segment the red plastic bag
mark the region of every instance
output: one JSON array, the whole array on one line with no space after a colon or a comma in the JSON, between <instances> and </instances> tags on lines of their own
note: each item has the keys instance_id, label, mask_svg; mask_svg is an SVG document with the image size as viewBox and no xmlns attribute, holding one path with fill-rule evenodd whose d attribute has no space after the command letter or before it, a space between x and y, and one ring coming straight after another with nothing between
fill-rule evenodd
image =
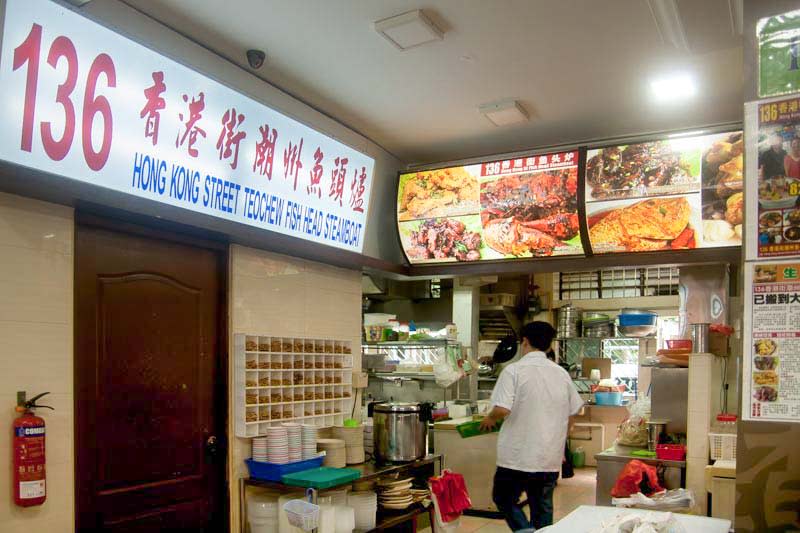
<instances>
[{"instance_id":1,"label":"red plastic bag","mask_svg":"<svg viewBox=\"0 0 800 533\"><path fill-rule=\"evenodd\" d=\"M648 465L638 460L632 460L626 464L617 479L614 487L611 492L612 497L619 498L627 498L634 494L639 493L649 496L653 494L665 490L659 485L656 467Z\"/></svg>"},{"instance_id":2,"label":"red plastic bag","mask_svg":"<svg viewBox=\"0 0 800 533\"><path fill-rule=\"evenodd\" d=\"M454 473L448 470L444 470L441 476L429 478L429 483L431 491L436 497L441 517L444 522L450 522L460 517L463 511L471 507L471 503L464 479L461 474Z\"/></svg>"}]
</instances>

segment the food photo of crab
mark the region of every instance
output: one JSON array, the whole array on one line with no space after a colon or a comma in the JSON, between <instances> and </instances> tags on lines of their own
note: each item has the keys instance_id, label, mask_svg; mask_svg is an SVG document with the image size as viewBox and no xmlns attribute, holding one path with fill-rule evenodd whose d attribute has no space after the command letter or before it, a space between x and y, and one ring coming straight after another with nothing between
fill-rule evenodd
<instances>
[{"instance_id":1,"label":"food photo of crab","mask_svg":"<svg viewBox=\"0 0 800 533\"><path fill-rule=\"evenodd\" d=\"M484 243L503 257L508 256L522 257L573 254L582 254L579 233L580 226L577 210L577 168L516 174L481 183L480 197L481 205L481 219Z\"/></svg>"}]
</instances>

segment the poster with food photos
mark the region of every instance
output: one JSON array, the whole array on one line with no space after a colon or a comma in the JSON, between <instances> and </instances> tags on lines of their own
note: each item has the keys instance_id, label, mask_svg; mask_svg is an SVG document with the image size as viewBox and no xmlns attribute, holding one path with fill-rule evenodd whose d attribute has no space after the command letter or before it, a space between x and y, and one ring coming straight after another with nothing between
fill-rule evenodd
<instances>
[{"instance_id":1,"label":"poster with food photos","mask_svg":"<svg viewBox=\"0 0 800 533\"><path fill-rule=\"evenodd\" d=\"M746 273L747 301L746 305L745 338L742 390L742 417L747 420L781 422L800 422L800 261L748 263Z\"/></svg>"},{"instance_id":2,"label":"poster with food photos","mask_svg":"<svg viewBox=\"0 0 800 533\"><path fill-rule=\"evenodd\" d=\"M398 230L404 252L412 264L448 262L465 262L573 255L583 255L578 212L578 151L533 155L469 165L403 173L399 176L397 207Z\"/></svg>"},{"instance_id":3,"label":"poster with food photos","mask_svg":"<svg viewBox=\"0 0 800 533\"><path fill-rule=\"evenodd\" d=\"M751 260L762 258L780 258L800 256L800 97L793 97L752 102L746 105L745 114L747 133L747 180L748 212L748 231L747 258Z\"/></svg>"},{"instance_id":4,"label":"poster with food photos","mask_svg":"<svg viewBox=\"0 0 800 533\"><path fill-rule=\"evenodd\" d=\"M742 131L701 135L677 134L663 140L590 149L587 153L585 188L587 224L590 243L594 254L680 250L702 248L741 246L743 222Z\"/></svg>"}]
</instances>

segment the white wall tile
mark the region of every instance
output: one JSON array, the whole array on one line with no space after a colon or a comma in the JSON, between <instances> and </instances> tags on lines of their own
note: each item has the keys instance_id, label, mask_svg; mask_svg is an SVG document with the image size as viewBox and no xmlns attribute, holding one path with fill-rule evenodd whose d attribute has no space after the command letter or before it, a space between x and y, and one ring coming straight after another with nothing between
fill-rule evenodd
<instances>
[{"instance_id":1,"label":"white wall tile","mask_svg":"<svg viewBox=\"0 0 800 533\"><path fill-rule=\"evenodd\" d=\"M0 426L7 429L0 432L0 457L11 458L11 424L15 416L16 390L26 390L30 396L47 391L52 393L41 402L56 407L56 411L41 410L40 415L46 420L47 478L47 500L43 506L25 509L14 506L11 496L11 468L4 468L0 474L0 532L46 531L50 533L72 532L74 527L73 314L73 268L74 226L72 210L65 207L0 193L0 295L0 375Z\"/></svg>"},{"instance_id":2,"label":"white wall tile","mask_svg":"<svg viewBox=\"0 0 800 533\"><path fill-rule=\"evenodd\" d=\"M351 339L356 352L361 336L361 273L234 245L230 251L230 327L231 339L236 332L269 335L323 337ZM232 530L238 531L238 479L248 474L243 460L251 455L250 440L233 437L230 448L229 461L231 484L231 516ZM360 360L360 354L354 353L354 365ZM228 431L233 435L232 426Z\"/></svg>"}]
</instances>

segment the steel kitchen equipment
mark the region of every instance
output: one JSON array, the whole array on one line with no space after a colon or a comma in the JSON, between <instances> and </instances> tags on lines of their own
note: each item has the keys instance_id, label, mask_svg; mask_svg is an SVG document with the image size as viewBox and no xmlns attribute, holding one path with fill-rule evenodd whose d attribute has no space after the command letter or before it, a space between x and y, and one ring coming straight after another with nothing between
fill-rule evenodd
<instances>
[{"instance_id":1,"label":"steel kitchen equipment","mask_svg":"<svg viewBox=\"0 0 800 533\"><path fill-rule=\"evenodd\" d=\"M582 319L583 309L574 306L570 304L567 304L559 308L558 319L557 336L560 338L566 338L577 337L579 334L579 323Z\"/></svg>"},{"instance_id":2,"label":"steel kitchen equipment","mask_svg":"<svg viewBox=\"0 0 800 533\"><path fill-rule=\"evenodd\" d=\"M648 451L656 451L656 447L660 442L661 434L665 432L666 425L670 420L662 419L655 419L651 418L648 422Z\"/></svg>"},{"instance_id":3,"label":"steel kitchen equipment","mask_svg":"<svg viewBox=\"0 0 800 533\"><path fill-rule=\"evenodd\" d=\"M691 336L693 347L695 353L709 353L709 328L710 324L706 323L694 323L690 324L691 330Z\"/></svg>"},{"instance_id":4,"label":"steel kitchen equipment","mask_svg":"<svg viewBox=\"0 0 800 533\"><path fill-rule=\"evenodd\" d=\"M427 452L427 441L428 423L431 419L431 406L427 404L396 402L376 404L373 411L374 429L374 453L378 462L409 462L425 456Z\"/></svg>"}]
</instances>

